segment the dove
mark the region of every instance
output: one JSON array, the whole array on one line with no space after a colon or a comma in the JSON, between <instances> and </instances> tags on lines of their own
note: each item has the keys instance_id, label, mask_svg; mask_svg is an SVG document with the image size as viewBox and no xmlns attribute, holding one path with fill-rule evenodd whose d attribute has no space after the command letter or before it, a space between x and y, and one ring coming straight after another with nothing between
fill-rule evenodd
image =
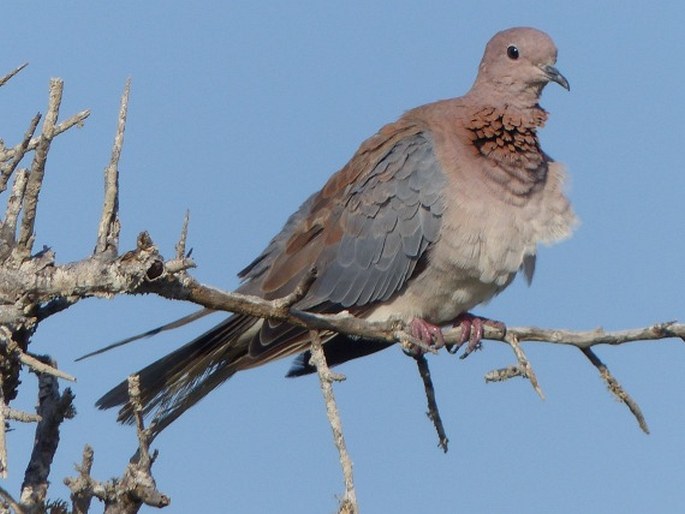
<instances>
[{"instance_id":1,"label":"dove","mask_svg":"<svg viewBox=\"0 0 685 514\"><path fill-rule=\"evenodd\" d=\"M238 274L242 282L236 291L270 300L288 296L315 268L317 273L307 293L293 307L317 313L347 312L370 321L403 319L416 339L439 348L443 343L441 327L451 324L460 325L469 352L479 344L485 320L468 312L503 291L520 271L529 282L533 280L537 245L556 243L570 235L577 220L564 191L565 170L541 149L538 133L549 115L538 103L544 87L552 81L569 90L569 83L556 67L557 49L550 36L534 28L519 27L498 32L487 44L473 86L465 95L413 108L362 143L349 162L303 203L258 257ZM301 327L236 313L190 342L138 371L145 414L157 413L152 430L156 434L234 374L286 356L298 355L289 375L295 376L314 371L308 360L309 332ZM364 341L333 333L324 335L323 348L330 366L387 348L388 342ZM120 406L119 421L128 422L134 420L124 381L96 402L101 409Z\"/></svg>"}]
</instances>

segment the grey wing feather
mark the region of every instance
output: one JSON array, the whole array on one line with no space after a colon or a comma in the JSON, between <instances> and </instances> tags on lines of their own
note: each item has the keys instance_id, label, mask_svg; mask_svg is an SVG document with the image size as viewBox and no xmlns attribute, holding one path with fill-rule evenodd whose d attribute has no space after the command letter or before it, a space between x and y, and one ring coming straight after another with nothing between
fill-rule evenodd
<instances>
[{"instance_id":1,"label":"grey wing feather","mask_svg":"<svg viewBox=\"0 0 685 514\"><path fill-rule=\"evenodd\" d=\"M332 245L323 252L317 265L320 275L302 304L304 308L325 303L337 304L346 308L385 300L402 288L413 272L418 261L429 245L438 239L444 200L441 194L445 186L445 178L433 150L433 143L429 134L421 133L397 143L364 181L351 185L348 194L349 198L340 215L340 221L346 232L337 244Z\"/></svg>"}]
</instances>

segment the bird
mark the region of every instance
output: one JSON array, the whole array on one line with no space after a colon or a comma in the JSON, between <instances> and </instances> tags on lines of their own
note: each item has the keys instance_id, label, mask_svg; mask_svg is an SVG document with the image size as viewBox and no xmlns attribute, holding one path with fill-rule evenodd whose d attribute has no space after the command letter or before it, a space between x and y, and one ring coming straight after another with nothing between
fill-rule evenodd
<instances>
[{"instance_id":1,"label":"bird","mask_svg":"<svg viewBox=\"0 0 685 514\"><path fill-rule=\"evenodd\" d=\"M315 268L316 274L306 293L293 307L316 313L347 312L369 321L403 319L416 339L438 347L443 341L441 328L452 323L463 326L469 351L479 344L484 320L468 312L503 291L520 272L530 284L534 273L537 246L567 239L578 222L565 192L565 168L542 150L538 133L549 115L538 103L544 87L551 81L570 91L569 82L556 67L557 49L549 35L532 27L516 27L497 32L486 45L473 86L462 96L415 107L364 141L350 160L300 206L261 254L238 274L241 282L236 292L273 300L289 295ZM298 376L316 370L309 363L310 334L305 328L236 312L192 341L138 371L144 414L156 413L152 432L158 433L235 373L287 356L297 356L288 376ZM328 365L334 365L390 347L391 343L351 338L343 334L329 333L322 340ZM120 407L118 421L132 423L134 418L125 380L100 398L96 405L102 409Z\"/></svg>"}]
</instances>

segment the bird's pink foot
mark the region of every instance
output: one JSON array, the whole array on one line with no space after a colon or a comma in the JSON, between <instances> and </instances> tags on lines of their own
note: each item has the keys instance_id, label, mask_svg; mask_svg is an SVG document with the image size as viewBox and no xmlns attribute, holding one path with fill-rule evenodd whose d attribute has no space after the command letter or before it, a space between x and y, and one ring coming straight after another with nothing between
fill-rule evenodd
<instances>
[{"instance_id":1,"label":"bird's pink foot","mask_svg":"<svg viewBox=\"0 0 685 514\"><path fill-rule=\"evenodd\" d=\"M431 348L439 349L446 345L441 328L420 318L414 318L409 325L411 335L424 345ZM417 348L412 352L418 354L425 353L425 349L421 348Z\"/></svg>"},{"instance_id":2,"label":"bird's pink foot","mask_svg":"<svg viewBox=\"0 0 685 514\"><path fill-rule=\"evenodd\" d=\"M462 360L475 350L480 348L484 332L484 327L487 325L502 330L506 330L506 326L502 322L477 316L467 312L463 312L453 322L453 327L460 327L462 331L460 339L456 344L446 346L449 353L455 353L466 343L468 343L463 354L461 356Z\"/></svg>"}]
</instances>

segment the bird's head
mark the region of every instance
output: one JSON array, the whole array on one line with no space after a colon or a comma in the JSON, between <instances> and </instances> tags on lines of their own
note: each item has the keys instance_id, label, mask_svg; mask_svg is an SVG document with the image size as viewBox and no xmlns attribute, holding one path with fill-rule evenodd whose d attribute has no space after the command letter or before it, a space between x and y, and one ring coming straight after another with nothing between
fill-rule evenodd
<instances>
[{"instance_id":1,"label":"bird's head","mask_svg":"<svg viewBox=\"0 0 685 514\"><path fill-rule=\"evenodd\" d=\"M547 83L554 82L569 90L569 83L556 67L557 51L555 44L547 34L534 28L520 27L500 31L487 44L479 69L478 75L471 92L488 98L493 101L517 105L522 108L536 104L542 90Z\"/></svg>"}]
</instances>

